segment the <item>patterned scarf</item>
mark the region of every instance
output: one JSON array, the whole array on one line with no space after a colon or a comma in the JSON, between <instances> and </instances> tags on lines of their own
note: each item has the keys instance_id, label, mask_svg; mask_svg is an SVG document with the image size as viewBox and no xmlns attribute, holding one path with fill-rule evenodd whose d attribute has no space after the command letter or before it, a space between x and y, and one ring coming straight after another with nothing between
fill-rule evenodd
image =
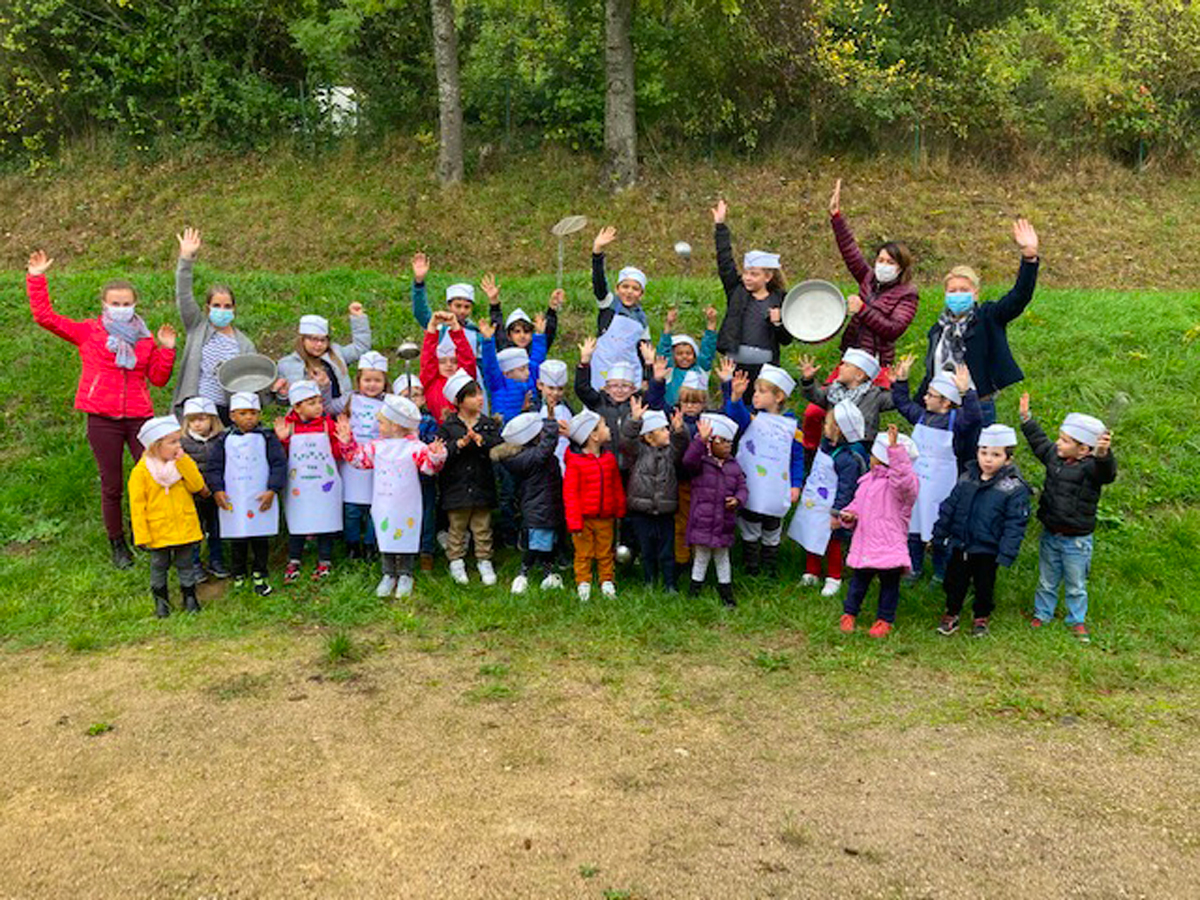
<instances>
[{"instance_id":1,"label":"patterned scarf","mask_svg":"<svg viewBox=\"0 0 1200 900\"><path fill-rule=\"evenodd\" d=\"M143 457L146 461L147 468L153 480L161 486L165 491L169 491L172 485L182 480L182 476L177 467L175 460L162 460L147 452Z\"/></svg>"},{"instance_id":2,"label":"patterned scarf","mask_svg":"<svg viewBox=\"0 0 1200 900\"><path fill-rule=\"evenodd\" d=\"M945 370L953 371L958 364L965 363L966 348L965 343L966 332L976 319L976 308L972 307L968 312L960 317L953 316L948 309L944 309L939 317L937 324L941 329L941 337L935 349L935 371Z\"/></svg>"},{"instance_id":3,"label":"patterned scarf","mask_svg":"<svg viewBox=\"0 0 1200 900\"><path fill-rule=\"evenodd\" d=\"M106 307L101 317L101 322L108 335L106 346L108 350L114 353L116 365L125 369L134 369L137 362L134 347L138 340L150 337L150 333L142 318L136 315L127 322L117 322L111 318Z\"/></svg>"},{"instance_id":4,"label":"patterned scarf","mask_svg":"<svg viewBox=\"0 0 1200 900\"><path fill-rule=\"evenodd\" d=\"M827 402L830 408L845 400L857 404L859 400L872 386L872 382L868 380L856 386L848 386L838 381L832 382L827 389Z\"/></svg>"}]
</instances>

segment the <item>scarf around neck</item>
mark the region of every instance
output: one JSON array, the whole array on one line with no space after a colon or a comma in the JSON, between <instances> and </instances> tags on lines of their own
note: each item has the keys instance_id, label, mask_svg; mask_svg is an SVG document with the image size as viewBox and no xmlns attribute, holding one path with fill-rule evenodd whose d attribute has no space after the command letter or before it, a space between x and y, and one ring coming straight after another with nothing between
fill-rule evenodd
<instances>
[{"instance_id":1,"label":"scarf around neck","mask_svg":"<svg viewBox=\"0 0 1200 900\"><path fill-rule=\"evenodd\" d=\"M182 475L179 471L175 460L164 461L148 453L144 455L147 469L154 481L167 491L176 483L182 480Z\"/></svg>"},{"instance_id":2,"label":"scarf around neck","mask_svg":"<svg viewBox=\"0 0 1200 900\"><path fill-rule=\"evenodd\" d=\"M941 328L941 338L935 350L935 370L953 370L959 364L965 363L965 336L976 317L976 307L973 307L960 317L953 316L948 309L943 309L936 324Z\"/></svg>"},{"instance_id":3,"label":"scarf around neck","mask_svg":"<svg viewBox=\"0 0 1200 900\"><path fill-rule=\"evenodd\" d=\"M827 390L827 402L831 408L841 401L848 400L856 404L861 397L871 388L872 382L868 380L851 388L838 381L831 382Z\"/></svg>"},{"instance_id":4,"label":"scarf around neck","mask_svg":"<svg viewBox=\"0 0 1200 900\"><path fill-rule=\"evenodd\" d=\"M142 318L136 315L129 322L118 322L112 319L106 307L101 316L101 322L108 335L106 346L109 351L114 353L116 366L126 369L134 369L137 361L134 347L137 341L151 336L149 331Z\"/></svg>"}]
</instances>

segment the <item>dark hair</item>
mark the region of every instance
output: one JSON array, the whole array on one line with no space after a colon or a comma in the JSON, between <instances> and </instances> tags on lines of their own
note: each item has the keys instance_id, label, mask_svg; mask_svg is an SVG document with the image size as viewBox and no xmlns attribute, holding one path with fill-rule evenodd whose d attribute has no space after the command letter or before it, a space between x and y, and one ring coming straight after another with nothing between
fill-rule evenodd
<instances>
[{"instance_id":1,"label":"dark hair","mask_svg":"<svg viewBox=\"0 0 1200 900\"><path fill-rule=\"evenodd\" d=\"M1014 455L1014 449L1016 448L1010 447L1005 447L1006 455L1006 459L1012 459Z\"/></svg>"},{"instance_id":2,"label":"dark hair","mask_svg":"<svg viewBox=\"0 0 1200 900\"><path fill-rule=\"evenodd\" d=\"M455 406L461 406L462 400L482 393L482 389L477 381L471 380L459 390L455 397Z\"/></svg>"},{"instance_id":3,"label":"dark hair","mask_svg":"<svg viewBox=\"0 0 1200 900\"><path fill-rule=\"evenodd\" d=\"M227 295L230 299L232 303L236 306L236 298L231 287L223 284L213 284L206 290L206 305L210 305L213 298L218 295Z\"/></svg>"},{"instance_id":4,"label":"dark hair","mask_svg":"<svg viewBox=\"0 0 1200 900\"><path fill-rule=\"evenodd\" d=\"M133 295L136 303L138 299L138 292L132 283L127 280L121 279L115 279L107 282L100 288L100 297L102 304L106 299L107 295L110 291L119 290L129 290Z\"/></svg>"},{"instance_id":5,"label":"dark hair","mask_svg":"<svg viewBox=\"0 0 1200 900\"><path fill-rule=\"evenodd\" d=\"M904 242L896 241L886 241L876 249L875 256L877 257L880 252L886 251L900 268L900 273L895 283L907 283L911 281L913 273L914 259L912 252Z\"/></svg>"},{"instance_id":6,"label":"dark hair","mask_svg":"<svg viewBox=\"0 0 1200 900\"><path fill-rule=\"evenodd\" d=\"M506 326L505 332L508 333L518 326L522 326L528 329L532 333L535 329L532 323L524 319L519 319Z\"/></svg>"},{"instance_id":7,"label":"dark hair","mask_svg":"<svg viewBox=\"0 0 1200 900\"><path fill-rule=\"evenodd\" d=\"M769 291L777 291L781 293L786 293L787 289L787 283L781 269L771 269L771 275L766 286Z\"/></svg>"}]
</instances>

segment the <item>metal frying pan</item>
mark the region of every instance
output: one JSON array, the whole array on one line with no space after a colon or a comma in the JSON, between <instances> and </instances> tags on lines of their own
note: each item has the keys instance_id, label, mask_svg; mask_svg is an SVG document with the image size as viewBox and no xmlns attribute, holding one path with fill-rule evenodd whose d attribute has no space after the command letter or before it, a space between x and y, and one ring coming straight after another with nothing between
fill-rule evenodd
<instances>
[{"instance_id":1,"label":"metal frying pan","mask_svg":"<svg viewBox=\"0 0 1200 900\"><path fill-rule=\"evenodd\" d=\"M270 358L260 354L243 354L227 360L219 365L216 375L220 384L229 393L245 392L256 393L270 387L274 384L278 377L276 363Z\"/></svg>"},{"instance_id":2,"label":"metal frying pan","mask_svg":"<svg viewBox=\"0 0 1200 900\"><path fill-rule=\"evenodd\" d=\"M820 343L830 339L840 330L847 316L847 304L844 296L837 286L824 280L810 279L795 285L786 295L781 308L781 317L784 328L797 340L807 343Z\"/></svg>"}]
</instances>

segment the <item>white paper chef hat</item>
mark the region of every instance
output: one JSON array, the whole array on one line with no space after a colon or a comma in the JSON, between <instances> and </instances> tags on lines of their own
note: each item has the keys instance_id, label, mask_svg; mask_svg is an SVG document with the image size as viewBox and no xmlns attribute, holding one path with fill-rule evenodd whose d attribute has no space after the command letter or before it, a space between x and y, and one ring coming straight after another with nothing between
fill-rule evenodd
<instances>
[{"instance_id":1,"label":"white paper chef hat","mask_svg":"<svg viewBox=\"0 0 1200 900\"><path fill-rule=\"evenodd\" d=\"M200 397L192 397L187 400L184 405L183 412L184 416L197 415L202 414L215 416L218 415L216 405L211 399Z\"/></svg>"},{"instance_id":2,"label":"white paper chef hat","mask_svg":"<svg viewBox=\"0 0 1200 900\"><path fill-rule=\"evenodd\" d=\"M247 392L239 392L232 395L230 402L230 411L247 410L261 410L261 403L259 398L256 394Z\"/></svg>"},{"instance_id":3,"label":"white paper chef hat","mask_svg":"<svg viewBox=\"0 0 1200 900\"><path fill-rule=\"evenodd\" d=\"M566 387L569 369L564 361L551 359L543 362L539 370L539 381L544 385L550 387Z\"/></svg>"},{"instance_id":4,"label":"white paper chef hat","mask_svg":"<svg viewBox=\"0 0 1200 900\"><path fill-rule=\"evenodd\" d=\"M962 400L962 396L952 376L945 372L938 372L929 382L928 387L936 391L954 404L961 404Z\"/></svg>"},{"instance_id":5,"label":"white paper chef hat","mask_svg":"<svg viewBox=\"0 0 1200 900\"><path fill-rule=\"evenodd\" d=\"M888 451L889 445L887 433L881 431L877 435L872 446L872 455L881 462L885 464L889 464ZM918 458L919 452L915 443L908 435L898 434L897 446L902 447L907 453L910 459L914 461Z\"/></svg>"},{"instance_id":6,"label":"white paper chef hat","mask_svg":"<svg viewBox=\"0 0 1200 900\"><path fill-rule=\"evenodd\" d=\"M644 290L647 283L647 278L644 272L637 267L627 266L619 270L617 282L619 284L624 281L629 280L637 281Z\"/></svg>"},{"instance_id":7,"label":"white paper chef hat","mask_svg":"<svg viewBox=\"0 0 1200 900\"><path fill-rule=\"evenodd\" d=\"M525 349L516 347L510 347L500 351L497 355L498 364L502 372L506 373L522 367L529 365L529 354Z\"/></svg>"},{"instance_id":8,"label":"white paper chef hat","mask_svg":"<svg viewBox=\"0 0 1200 900\"><path fill-rule=\"evenodd\" d=\"M835 422L847 441L852 442L861 441L865 435L865 420L862 412L854 402L849 400L844 400L835 405L833 411Z\"/></svg>"},{"instance_id":9,"label":"white paper chef hat","mask_svg":"<svg viewBox=\"0 0 1200 900\"><path fill-rule=\"evenodd\" d=\"M1077 441L1091 447L1095 447L1099 439L1107 430L1105 424L1098 418L1083 413L1070 413L1063 421L1060 430Z\"/></svg>"},{"instance_id":10,"label":"white paper chef hat","mask_svg":"<svg viewBox=\"0 0 1200 900\"><path fill-rule=\"evenodd\" d=\"M328 336L329 328L327 319L318 315L305 315L301 317L299 324L299 335L323 337Z\"/></svg>"},{"instance_id":11,"label":"white paper chef hat","mask_svg":"<svg viewBox=\"0 0 1200 900\"><path fill-rule=\"evenodd\" d=\"M457 407L457 399L458 395L470 382L474 380L466 370L458 369L446 382L443 389L443 396L446 402Z\"/></svg>"},{"instance_id":12,"label":"white paper chef hat","mask_svg":"<svg viewBox=\"0 0 1200 900\"><path fill-rule=\"evenodd\" d=\"M288 389L288 401L290 405L294 406L308 399L321 396L321 391L315 382L310 380L301 380L290 385Z\"/></svg>"},{"instance_id":13,"label":"white paper chef hat","mask_svg":"<svg viewBox=\"0 0 1200 900\"><path fill-rule=\"evenodd\" d=\"M1015 447L1018 443L1015 430L1009 426L997 423L987 426L981 430L977 443L977 447L994 448L1000 448Z\"/></svg>"},{"instance_id":14,"label":"white paper chef hat","mask_svg":"<svg viewBox=\"0 0 1200 900\"><path fill-rule=\"evenodd\" d=\"M759 268L776 269L780 268L780 256L769 252L758 250L752 250L744 253L743 268L748 268L755 267Z\"/></svg>"},{"instance_id":15,"label":"white paper chef hat","mask_svg":"<svg viewBox=\"0 0 1200 900\"><path fill-rule=\"evenodd\" d=\"M787 371L770 363L763 365L757 377L774 385L783 391L785 395L790 396L795 387L796 381Z\"/></svg>"},{"instance_id":16,"label":"white paper chef hat","mask_svg":"<svg viewBox=\"0 0 1200 900\"><path fill-rule=\"evenodd\" d=\"M617 381L626 381L636 384L641 380L637 369L632 363L620 361L613 364L608 370L606 376L606 382Z\"/></svg>"},{"instance_id":17,"label":"white paper chef hat","mask_svg":"<svg viewBox=\"0 0 1200 900\"><path fill-rule=\"evenodd\" d=\"M735 439L737 432L737 424L730 418L722 414L706 413L701 416L702 420L706 421L711 425L713 436L722 438L727 441L731 442Z\"/></svg>"},{"instance_id":18,"label":"white paper chef hat","mask_svg":"<svg viewBox=\"0 0 1200 900\"><path fill-rule=\"evenodd\" d=\"M601 421L600 415L585 408L571 419L568 434L571 441L581 445L586 442Z\"/></svg>"},{"instance_id":19,"label":"white paper chef hat","mask_svg":"<svg viewBox=\"0 0 1200 900\"><path fill-rule=\"evenodd\" d=\"M532 326L534 322L523 309L519 307L510 312L505 321L505 326L506 330L512 327L515 323L524 322Z\"/></svg>"},{"instance_id":20,"label":"white paper chef hat","mask_svg":"<svg viewBox=\"0 0 1200 900\"><path fill-rule=\"evenodd\" d=\"M669 423L666 414L659 410L651 410L646 412L643 416L641 428L639 434L645 435L659 428L669 428Z\"/></svg>"},{"instance_id":21,"label":"white paper chef hat","mask_svg":"<svg viewBox=\"0 0 1200 900\"><path fill-rule=\"evenodd\" d=\"M685 344L691 347L694 353L699 354L699 347L696 341L691 337L687 335L673 335L671 340L672 348L681 344Z\"/></svg>"},{"instance_id":22,"label":"white paper chef hat","mask_svg":"<svg viewBox=\"0 0 1200 900\"><path fill-rule=\"evenodd\" d=\"M706 391L708 390L708 374L697 367L687 370L680 385L681 389L692 389Z\"/></svg>"},{"instance_id":23,"label":"white paper chef hat","mask_svg":"<svg viewBox=\"0 0 1200 900\"><path fill-rule=\"evenodd\" d=\"M388 372L388 360L383 354L373 350L369 350L362 354L358 361L357 366L358 370L372 370L384 372Z\"/></svg>"},{"instance_id":24,"label":"white paper chef hat","mask_svg":"<svg viewBox=\"0 0 1200 900\"><path fill-rule=\"evenodd\" d=\"M867 374L868 379L873 381L878 375L880 371L880 363L875 356L863 350L856 348L851 348L844 353L841 361L857 366Z\"/></svg>"},{"instance_id":25,"label":"white paper chef hat","mask_svg":"<svg viewBox=\"0 0 1200 900\"><path fill-rule=\"evenodd\" d=\"M505 442L520 445L524 445L535 439L541 434L545 424L544 420L539 414L532 412L526 412L513 417L502 429L501 435Z\"/></svg>"},{"instance_id":26,"label":"white paper chef hat","mask_svg":"<svg viewBox=\"0 0 1200 900\"><path fill-rule=\"evenodd\" d=\"M181 431L180 422L172 415L153 417L143 423L138 432L138 439L144 447L148 447L155 442L173 433Z\"/></svg>"},{"instance_id":27,"label":"white paper chef hat","mask_svg":"<svg viewBox=\"0 0 1200 900\"><path fill-rule=\"evenodd\" d=\"M379 410L379 414L390 421L405 428L416 428L420 425L421 414L417 405L407 398L392 394L388 394L383 398L383 403Z\"/></svg>"},{"instance_id":28,"label":"white paper chef hat","mask_svg":"<svg viewBox=\"0 0 1200 900\"><path fill-rule=\"evenodd\" d=\"M418 376L408 373L399 375L394 381L392 389L394 393L401 395L407 391L411 391L414 386L424 391L423 385Z\"/></svg>"},{"instance_id":29,"label":"white paper chef hat","mask_svg":"<svg viewBox=\"0 0 1200 900\"><path fill-rule=\"evenodd\" d=\"M446 301L448 302L457 298L464 298L474 303L475 295L475 289L471 284L465 283L455 283L448 287L446 293Z\"/></svg>"}]
</instances>

